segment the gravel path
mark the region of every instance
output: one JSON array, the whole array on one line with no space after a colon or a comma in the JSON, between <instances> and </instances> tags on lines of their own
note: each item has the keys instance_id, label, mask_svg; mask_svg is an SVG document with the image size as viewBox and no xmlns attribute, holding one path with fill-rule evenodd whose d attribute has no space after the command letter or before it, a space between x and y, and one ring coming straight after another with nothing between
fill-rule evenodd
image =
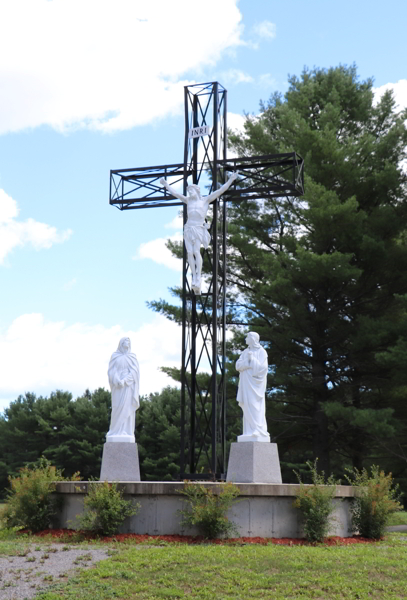
<instances>
[{"instance_id":1,"label":"gravel path","mask_svg":"<svg viewBox=\"0 0 407 600\"><path fill-rule=\"evenodd\" d=\"M407 525L398 525L394 526L390 526L385 528L386 532L407 532Z\"/></svg>"},{"instance_id":2,"label":"gravel path","mask_svg":"<svg viewBox=\"0 0 407 600\"><path fill-rule=\"evenodd\" d=\"M93 546L79 547L56 544L46 546L42 545L30 544L25 556L0 556L0 600L21 600L34 598L36 594L58 581L65 581L80 569L90 567L99 561L108 557L108 549Z\"/></svg>"}]
</instances>

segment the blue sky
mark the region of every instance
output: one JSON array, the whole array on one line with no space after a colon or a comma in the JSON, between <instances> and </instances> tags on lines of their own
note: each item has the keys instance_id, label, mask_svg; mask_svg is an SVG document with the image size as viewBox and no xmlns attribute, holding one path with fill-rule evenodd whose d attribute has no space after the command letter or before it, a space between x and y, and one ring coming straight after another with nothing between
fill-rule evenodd
<instances>
[{"instance_id":1,"label":"blue sky","mask_svg":"<svg viewBox=\"0 0 407 600\"><path fill-rule=\"evenodd\" d=\"M361 80L373 76L376 88L393 87L399 104L407 106L406 41L407 4L405 0L328 2L320 0L278 2L271 0L149 0L2 0L0 7L0 273L1 304L0 319L0 410L26 390L45 395L56 389L67 389L77 396L87 388L107 387L107 363L121 336L129 335L141 365L141 393L157 391L172 381L158 371L159 365L180 365L180 337L177 327L148 310L145 301L170 297L167 288L180 282L179 266L164 249L165 238L181 236L176 208L121 212L108 205L109 169L181 162L183 154L183 86L190 83L219 80L228 90L229 123L233 127L241 126L244 112L257 113L260 99L266 100L276 89L285 93L288 74L300 74L304 66L326 67L356 63Z\"/></svg>"}]
</instances>

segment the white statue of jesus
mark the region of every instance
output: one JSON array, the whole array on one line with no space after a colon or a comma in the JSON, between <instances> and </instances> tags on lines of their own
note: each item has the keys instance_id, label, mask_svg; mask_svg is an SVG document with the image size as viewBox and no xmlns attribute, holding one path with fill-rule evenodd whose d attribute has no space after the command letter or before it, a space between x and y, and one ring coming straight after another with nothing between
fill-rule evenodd
<instances>
[{"instance_id":1,"label":"white statue of jesus","mask_svg":"<svg viewBox=\"0 0 407 600\"><path fill-rule=\"evenodd\" d=\"M198 296L201 292L201 283L202 261L200 250L201 244L207 249L210 241L210 236L208 231L209 225L205 221L209 204L226 192L238 176L234 173L222 187L207 196L202 197L199 185L189 185L187 188L188 197L179 193L170 186L164 178L160 178L160 184L166 188L170 194L177 198L187 205L187 221L184 227L184 240L192 275L192 289Z\"/></svg>"},{"instance_id":2,"label":"white statue of jesus","mask_svg":"<svg viewBox=\"0 0 407 600\"><path fill-rule=\"evenodd\" d=\"M135 443L135 413L139 406L139 365L135 354L131 352L131 343L129 337L125 337L120 340L117 351L112 354L109 365L108 372L109 383L111 388L112 403L112 407L110 427L106 437L106 442L126 442Z\"/></svg>"},{"instance_id":3,"label":"white statue of jesus","mask_svg":"<svg viewBox=\"0 0 407 600\"><path fill-rule=\"evenodd\" d=\"M243 435L238 436L238 442L270 442L270 437L267 430L265 396L267 380L268 366L267 353L263 347L259 344L259 335L255 332L247 333L246 342L249 347L245 349L236 363L236 368L240 375L237 400L243 411Z\"/></svg>"}]
</instances>

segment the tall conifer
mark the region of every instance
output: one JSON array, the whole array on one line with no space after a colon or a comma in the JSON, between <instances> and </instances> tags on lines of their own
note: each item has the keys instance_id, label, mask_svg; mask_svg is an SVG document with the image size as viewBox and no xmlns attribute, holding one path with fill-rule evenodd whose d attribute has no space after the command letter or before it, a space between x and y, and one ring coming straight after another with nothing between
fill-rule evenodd
<instances>
[{"instance_id":1,"label":"tall conifer","mask_svg":"<svg viewBox=\"0 0 407 600\"><path fill-rule=\"evenodd\" d=\"M372 79L360 83L355 66L305 70L300 77L290 77L287 94L273 94L257 117L247 117L243 134L235 133L229 137L234 152L240 157L296 151L305 158L305 197L285 197L228 204L228 252L229 320L247 322L249 328L258 331L268 350L270 369L268 385L268 420L271 433L279 444L285 481L292 477L292 467L317 457L320 470L342 472L345 465L360 467L369 459L379 462L390 458L390 469L405 473L407 379L399 374L407 369L407 210L406 111L397 110L391 91L376 99ZM180 309L163 301L149 303L152 308L179 322ZM231 414L236 421L235 399L236 375L231 362L229 372ZM237 328L230 347L233 353L244 345L242 330ZM168 243L173 253L181 257L182 247Z\"/></svg>"},{"instance_id":2,"label":"tall conifer","mask_svg":"<svg viewBox=\"0 0 407 600\"><path fill-rule=\"evenodd\" d=\"M313 453L321 469L330 472L330 458L359 467L379 449L381 439L392 439L401 428L396 418L396 389L387 354L407 341L406 295L407 291L407 195L405 162L407 141L406 112L398 112L391 92L386 92L378 101L374 98L373 81L359 82L355 66L324 69L305 70L300 78L290 77L288 90L284 97L276 93L261 108L260 117L246 119L244 135L232 135L232 146L239 155L267 154L296 151L305 158L305 196L301 198L280 198L259 202L241 202L229 211L229 283L234 291L232 301L264 339L269 341L269 358L272 369L269 383L270 427L280 433L283 453L293 457L295 448ZM406 368L392 352L393 370Z\"/></svg>"}]
</instances>

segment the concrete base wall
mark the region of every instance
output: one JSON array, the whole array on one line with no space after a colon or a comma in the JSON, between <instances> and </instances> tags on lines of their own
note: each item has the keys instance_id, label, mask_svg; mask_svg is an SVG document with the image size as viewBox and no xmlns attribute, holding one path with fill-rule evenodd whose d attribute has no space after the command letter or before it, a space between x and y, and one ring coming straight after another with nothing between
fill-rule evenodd
<instances>
[{"instance_id":1,"label":"concrete base wall","mask_svg":"<svg viewBox=\"0 0 407 600\"><path fill-rule=\"evenodd\" d=\"M236 524L241 537L276 537L297 538L304 537L299 511L292 506L300 486L293 484L236 484L240 491L240 496L228 513L228 518ZM177 491L183 488L183 482L119 482L118 487L123 491L125 498L142 505L138 514L126 520L120 531L124 533L133 533L155 535L177 534L186 535L197 535L198 531L193 528L186 528L181 525L181 516L178 511L187 507L184 497ZM69 528L76 528L75 516L83 512L83 501L87 493L88 482L58 482L56 491L63 499L63 506L54 527ZM345 537L350 535L350 505L355 490L350 486L337 486L337 493L334 501L335 509L329 534ZM204 482L204 485L217 493L221 484Z\"/></svg>"}]
</instances>

